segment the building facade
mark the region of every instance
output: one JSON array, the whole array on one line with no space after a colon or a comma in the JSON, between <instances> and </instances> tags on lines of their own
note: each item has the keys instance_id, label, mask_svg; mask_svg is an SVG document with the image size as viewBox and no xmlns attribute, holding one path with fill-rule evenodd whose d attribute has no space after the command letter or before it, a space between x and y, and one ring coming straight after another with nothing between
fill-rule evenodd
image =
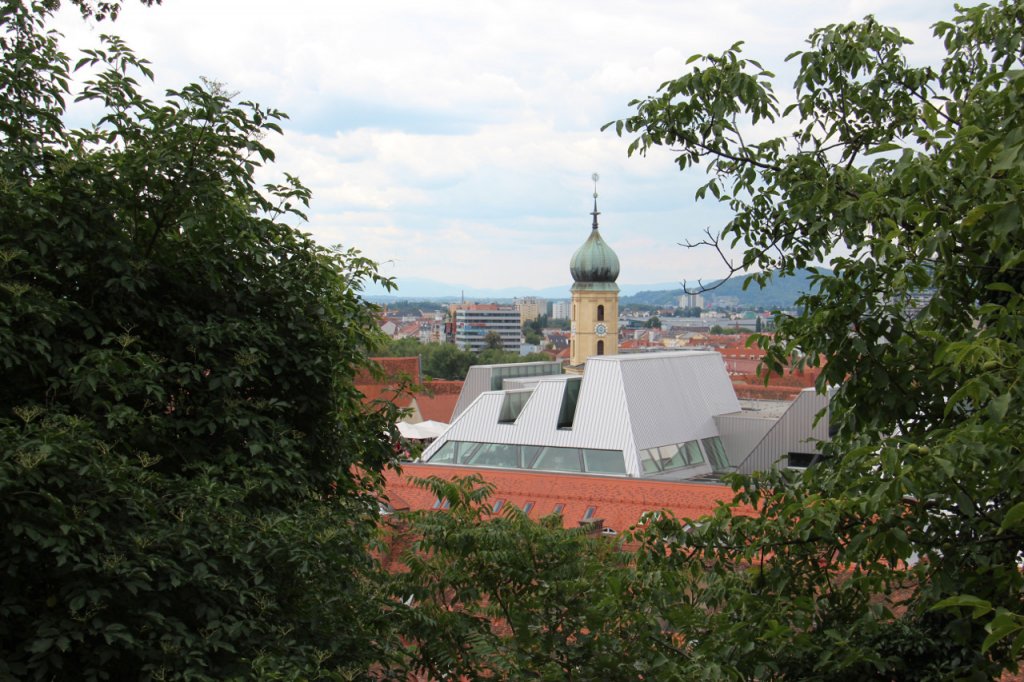
<instances>
[{"instance_id":1,"label":"building facade","mask_svg":"<svg viewBox=\"0 0 1024 682\"><path fill-rule=\"evenodd\" d=\"M572 306L570 301L557 301L552 303L551 310L551 319L554 320L571 319Z\"/></svg>"},{"instance_id":2,"label":"building facade","mask_svg":"<svg viewBox=\"0 0 1024 682\"><path fill-rule=\"evenodd\" d=\"M547 313L547 300L534 297L526 297L524 298L517 298L514 303L515 308L519 311L522 322L532 321Z\"/></svg>"},{"instance_id":3,"label":"building facade","mask_svg":"<svg viewBox=\"0 0 1024 682\"><path fill-rule=\"evenodd\" d=\"M493 304L463 304L453 306L452 315L454 330L454 342L461 349L477 352L488 347L488 335L493 332L500 338L500 345L503 350L519 353L522 341L522 325L519 311L515 307Z\"/></svg>"},{"instance_id":4,"label":"building facade","mask_svg":"<svg viewBox=\"0 0 1024 682\"><path fill-rule=\"evenodd\" d=\"M685 293L679 297L679 307L684 308L704 308L704 298L702 294L698 293Z\"/></svg>"}]
</instances>

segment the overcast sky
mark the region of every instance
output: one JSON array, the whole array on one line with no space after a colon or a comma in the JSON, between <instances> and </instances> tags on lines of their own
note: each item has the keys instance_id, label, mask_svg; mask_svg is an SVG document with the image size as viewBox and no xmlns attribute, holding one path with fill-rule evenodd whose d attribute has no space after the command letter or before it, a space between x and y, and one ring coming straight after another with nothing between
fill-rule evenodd
<instances>
[{"instance_id":1,"label":"overcast sky","mask_svg":"<svg viewBox=\"0 0 1024 682\"><path fill-rule=\"evenodd\" d=\"M783 57L801 46L813 27L856 19L871 13L915 40L914 62L934 61L938 53L929 26L952 15L951 0L546 0L437 0L352 2L343 0L170 0L149 9L127 0L117 23L85 24L65 8L60 24L69 48L95 45L100 33L114 31L153 64L159 88L177 87L203 76L225 83L229 90L290 114L283 137L268 140L279 156L273 172L297 174L315 193L306 230L322 243L358 247L400 281L417 277L476 287L544 287L570 283L567 261L590 232L593 172L599 172L600 229L623 263L620 283L649 283L712 278L723 272L711 253L680 248L677 243L723 225L728 216L719 205L693 200L703 174L678 172L667 153L627 159L626 142L600 126L629 114L628 100L654 93L660 83L683 73L690 54L721 51L737 40L746 40L744 52L781 76L780 86L793 82Z\"/></svg>"}]
</instances>

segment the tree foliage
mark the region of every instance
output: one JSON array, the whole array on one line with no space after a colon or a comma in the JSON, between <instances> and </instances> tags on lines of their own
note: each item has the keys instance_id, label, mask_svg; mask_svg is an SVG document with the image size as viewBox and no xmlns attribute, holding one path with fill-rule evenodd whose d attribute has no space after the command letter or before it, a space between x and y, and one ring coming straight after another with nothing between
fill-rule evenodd
<instances>
[{"instance_id":1,"label":"tree foliage","mask_svg":"<svg viewBox=\"0 0 1024 682\"><path fill-rule=\"evenodd\" d=\"M0 677L98 679L307 677L366 669L377 627L369 544L377 513L375 473L394 457L392 411L364 411L352 380L379 344L373 309L358 298L362 282L378 279L374 265L356 252L324 249L283 221L299 221L310 194L296 179L259 188L252 174L274 156L264 137L277 132L282 113L247 102L235 104L216 87L190 84L157 103L140 96L135 78L151 74L117 37L86 53L81 62L99 69L77 96L103 110L94 126L72 130L62 122L72 68L45 25L51 5L7 2L0 11L0 400L0 587Z\"/></svg>"},{"instance_id":2,"label":"tree foliage","mask_svg":"<svg viewBox=\"0 0 1024 682\"><path fill-rule=\"evenodd\" d=\"M564 529L557 513L535 522L511 503L497 510L489 500L492 488L477 476L451 482L432 477L418 482L449 504L446 513L414 512L403 520L415 541L405 558L409 571L395 574L390 585L395 598L390 617L409 646L394 649L387 665L396 678L425 674L432 679L645 680L717 679L716 670L679 655L678 638L665 628L654 606L667 596L661 574L638 567L638 554L623 551L617 539L601 537L588 528Z\"/></svg>"},{"instance_id":3,"label":"tree foliage","mask_svg":"<svg viewBox=\"0 0 1024 682\"><path fill-rule=\"evenodd\" d=\"M475 364L495 364L519 362L546 361L550 359L545 355L540 353L532 353L525 356L498 348L487 348L477 353L460 349L451 343L430 343L424 344L413 338L405 338L391 341L379 351L379 355L389 357L419 357L421 361L421 371L425 376L437 379L462 380L466 377L469 367Z\"/></svg>"},{"instance_id":4,"label":"tree foliage","mask_svg":"<svg viewBox=\"0 0 1024 682\"><path fill-rule=\"evenodd\" d=\"M636 113L609 126L631 138L629 153L671 147L681 170L704 165L711 177L696 193L725 203L734 214L711 243L741 248L743 257L729 267L791 276L829 259L836 277L817 277L815 289L798 300L802 314L777 319L777 334L760 339L770 369L780 369L795 352L812 364L826 358L818 389L836 388L829 419L837 432L827 449L831 462L798 476L775 473L736 482L739 499L759 512L754 518L725 515L664 547L668 561L702 561L713 567L693 595L709 613L708 625L693 633L709 651L754 678L987 678L1014 664L1024 644L1021 616L1024 485L1021 451L1024 362L1024 239L1021 212L1024 201L1024 2L1007 1L965 9L933 28L946 54L935 68L910 66L902 53L909 40L873 19L816 30L805 49L789 56L798 66L793 103L782 107L771 72L742 54L739 42L720 54L697 56L689 73L663 84L656 95L632 102Z\"/></svg>"},{"instance_id":5,"label":"tree foliage","mask_svg":"<svg viewBox=\"0 0 1024 682\"><path fill-rule=\"evenodd\" d=\"M947 55L936 68L910 66L902 55L908 40L872 19L819 29L793 58L798 66L794 102L782 107L772 74L733 46L721 54L694 57L690 71L634 105L636 113L612 126L632 138L630 153L672 147L682 170L704 165L711 177L698 193L727 203L734 216L710 244L743 250L735 269L759 271L750 281L793 276L828 259L836 276L815 276L816 287L799 300L800 315L778 317L776 335L759 337L769 370L780 370L793 358L826 362L818 388L834 391L830 417L835 433L820 463L802 472L785 470L731 478L736 498L705 519L650 518L629 539L637 551L610 557L552 521L530 525L514 510L495 520L484 502L487 490L434 481L435 495L449 499L453 513L414 516L414 533L423 537L395 594L414 594L419 606L395 611L413 646L404 664L433 673L485 677L471 660L511 678L530 668L554 678L901 680L993 679L1015 666L1024 645L1024 575L1019 568L1024 544L1024 419L1020 407L1024 392L1024 233L1020 214L1024 196L1024 3L1006 0L996 5L962 9L934 29ZM607 569L590 572L588 556L600 557ZM572 657L577 648L593 645L584 661ZM494 623L514 625L514 635L496 630ZM571 590L560 590L560 577L576 582Z\"/></svg>"}]
</instances>

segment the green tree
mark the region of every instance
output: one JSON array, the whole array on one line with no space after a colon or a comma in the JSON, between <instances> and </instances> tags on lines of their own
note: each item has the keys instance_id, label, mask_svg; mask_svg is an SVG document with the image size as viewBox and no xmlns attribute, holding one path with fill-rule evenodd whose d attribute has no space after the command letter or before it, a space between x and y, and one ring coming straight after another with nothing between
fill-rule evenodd
<instances>
[{"instance_id":1,"label":"green tree","mask_svg":"<svg viewBox=\"0 0 1024 682\"><path fill-rule=\"evenodd\" d=\"M644 328L654 328L661 329L662 325L660 319L656 316L651 316L644 324Z\"/></svg>"},{"instance_id":2,"label":"green tree","mask_svg":"<svg viewBox=\"0 0 1024 682\"><path fill-rule=\"evenodd\" d=\"M500 350L503 348L502 338L497 332L492 330L493 331L488 331L484 338L485 349Z\"/></svg>"},{"instance_id":3,"label":"green tree","mask_svg":"<svg viewBox=\"0 0 1024 682\"><path fill-rule=\"evenodd\" d=\"M356 252L324 249L283 221L299 221L310 194L293 178L262 189L252 174L274 154L263 142L284 115L251 103L233 103L217 89L191 84L155 103L140 96L134 78L150 72L117 37L86 53L83 62L100 69L78 96L103 111L94 126L70 131L63 124L70 64L45 26L52 4L6 2L0 10L0 464L0 677L17 679L308 678L365 671L379 635L368 542L375 528L377 472L393 458L393 410L364 410L352 381L379 343L374 310L358 297L362 282L379 280L374 265Z\"/></svg>"},{"instance_id":4,"label":"green tree","mask_svg":"<svg viewBox=\"0 0 1024 682\"><path fill-rule=\"evenodd\" d=\"M790 56L798 66L793 104L781 108L771 72L742 54L739 42L720 54L697 56L689 72L662 85L657 95L633 102L634 115L609 125L630 138L629 153L670 146L681 170L706 166L711 177L696 193L725 203L734 215L709 242L743 247L730 271L760 270L752 282L795 275L830 257L836 277L816 276L813 290L799 299L800 315L776 318L776 336L760 338L768 367L779 371L795 353L813 365L825 358L818 389L836 387L830 417L836 435L826 450L829 461L798 476L775 473L736 482L737 501L755 508L755 517L724 513L689 533L661 527L658 537L671 538L654 554L681 570L695 561L709 567L689 594L708 616L704 620L676 618L702 654L733 665L738 675L759 678L987 679L1014 665L1022 648L1024 477L1021 461L1024 385L1024 274L1024 59L1024 2L1007 0L957 11L953 19L935 24L934 33L945 55L938 66L911 67L902 53L909 40L872 19L816 30L805 49Z\"/></svg>"},{"instance_id":5,"label":"green tree","mask_svg":"<svg viewBox=\"0 0 1024 682\"><path fill-rule=\"evenodd\" d=\"M535 522L511 503L496 512L488 498L493 489L476 477L453 481L431 478L418 482L451 507L444 513L416 512L401 521L415 542L403 558L410 570L394 575L391 588L395 597L389 615L410 646L393 649L387 664L394 678L425 673L433 679L650 680L719 679L718 669L680 654L675 634L665 629L654 606L666 597L659 574L637 571L637 554L623 551L618 539L599 536L600 528L564 529L557 513Z\"/></svg>"}]
</instances>

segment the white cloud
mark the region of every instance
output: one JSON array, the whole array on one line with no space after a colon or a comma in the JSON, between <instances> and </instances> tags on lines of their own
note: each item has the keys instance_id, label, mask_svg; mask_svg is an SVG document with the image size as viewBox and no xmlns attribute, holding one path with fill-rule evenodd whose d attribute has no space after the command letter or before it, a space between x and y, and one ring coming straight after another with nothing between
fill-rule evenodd
<instances>
[{"instance_id":1,"label":"white cloud","mask_svg":"<svg viewBox=\"0 0 1024 682\"><path fill-rule=\"evenodd\" d=\"M292 114L283 138L269 140L279 159L265 177L288 170L315 190L308 229L322 242L356 246L400 276L429 278L468 285L542 287L568 282L568 259L590 230L591 172L600 171L601 232L621 257L623 282L656 282L719 276L723 270L711 254L675 245L725 221L728 215L714 204L692 202L701 173L680 174L667 151L657 150L646 158L626 158L626 141L598 129L605 122L628 114L627 100L652 94L660 83L683 73L685 58L696 52L720 52L738 39L748 41L743 52L784 75L783 56L800 47L813 26L856 19L870 12L898 24L923 45L913 54L920 59L935 58L928 25L951 14L952 2L928 0L850 0L825 4L814 0L722 0L712 3L647 0L625 3L608 0L523 1L388 0L368 4L297 0L287 5L260 0L171 0L149 9L129 0L116 25L86 25L66 7L60 20L69 45L94 44L100 32L115 31L152 62L159 79L153 94L204 75L225 82L229 90Z\"/></svg>"}]
</instances>

